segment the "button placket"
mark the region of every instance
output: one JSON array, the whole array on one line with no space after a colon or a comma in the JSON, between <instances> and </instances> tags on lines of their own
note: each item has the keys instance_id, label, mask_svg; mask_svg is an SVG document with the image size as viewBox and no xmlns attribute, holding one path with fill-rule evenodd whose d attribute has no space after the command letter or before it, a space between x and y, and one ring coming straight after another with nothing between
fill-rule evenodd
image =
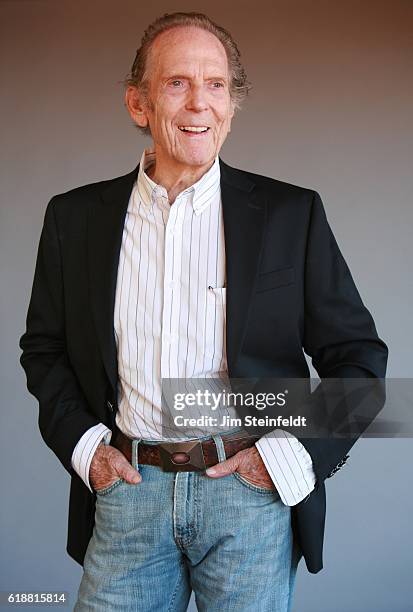
<instances>
[{"instance_id":1,"label":"button placket","mask_svg":"<svg viewBox=\"0 0 413 612\"><path fill-rule=\"evenodd\" d=\"M171 207L165 233L164 269L163 298L162 330L161 351L161 376L165 378L179 375L175 370L177 362L177 343L178 335L171 330L176 330L179 324L179 308L180 294L173 289L180 284L180 276L182 253L182 233L185 202L179 197Z\"/></svg>"}]
</instances>

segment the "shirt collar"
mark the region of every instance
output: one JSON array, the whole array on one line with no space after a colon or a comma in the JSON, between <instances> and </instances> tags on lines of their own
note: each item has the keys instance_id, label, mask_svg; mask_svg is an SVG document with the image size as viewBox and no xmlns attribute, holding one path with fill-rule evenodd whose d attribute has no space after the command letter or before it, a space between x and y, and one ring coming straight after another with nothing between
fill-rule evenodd
<instances>
[{"instance_id":1,"label":"shirt collar","mask_svg":"<svg viewBox=\"0 0 413 612\"><path fill-rule=\"evenodd\" d=\"M211 168L195 183L177 195L177 199L187 195L189 196L195 214L199 215L205 210L220 187L220 167L218 155L217 155ZM140 199L145 206L152 206L155 202L163 206L169 207L168 196L165 188L157 184L147 175L146 171L155 161L155 153L154 149L145 149L142 154L137 180L137 187Z\"/></svg>"}]
</instances>

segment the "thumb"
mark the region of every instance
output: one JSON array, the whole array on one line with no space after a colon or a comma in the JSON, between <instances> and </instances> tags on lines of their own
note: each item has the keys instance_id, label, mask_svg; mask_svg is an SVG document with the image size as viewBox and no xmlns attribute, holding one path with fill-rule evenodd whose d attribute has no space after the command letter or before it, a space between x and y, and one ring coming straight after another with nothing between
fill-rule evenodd
<instances>
[{"instance_id":1,"label":"thumb","mask_svg":"<svg viewBox=\"0 0 413 612\"><path fill-rule=\"evenodd\" d=\"M236 454L228 459L215 465L212 467L207 469L206 472L207 475L213 477L222 477L232 473L236 471L238 466L239 460Z\"/></svg>"},{"instance_id":2,"label":"thumb","mask_svg":"<svg viewBox=\"0 0 413 612\"><path fill-rule=\"evenodd\" d=\"M125 459L124 461L120 462L117 466L117 470L118 474L122 479L128 483L133 484L137 484L141 482L142 478L138 470L136 469Z\"/></svg>"}]
</instances>

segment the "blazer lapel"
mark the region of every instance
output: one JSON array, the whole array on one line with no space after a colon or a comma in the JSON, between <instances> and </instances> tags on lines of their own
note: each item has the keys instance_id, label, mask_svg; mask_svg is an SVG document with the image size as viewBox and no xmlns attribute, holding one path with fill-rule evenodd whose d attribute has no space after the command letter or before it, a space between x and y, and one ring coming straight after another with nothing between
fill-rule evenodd
<instances>
[{"instance_id":1,"label":"blazer lapel","mask_svg":"<svg viewBox=\"0 0 413 612\"><path fill-rule=\"evenodd\" d=\"M114 310L117 274L124 223L128 204L133 185L138 172L139 165L131 173L109 182L101 193L101 197L90 205L88 213L88 259L90 296L92 311L103 361L109 380L115 392L117 385L117 361L116 344L114 334Z\"/></svg>"},{"instance_id":2,"label":"blazer lapel","mask_svg":"<svg viewBox=\"0 0 413 612\"><path fill-rule=\"evenodd\" d=\"M267 207L266 200L252 181L246 177L246 173L228 166L220 158L221 178L221 194L223 210L226 262L227 295L226 318L226 338L228 370L230 376L236 375L234 368L238 354L241 348L245 334L250 304L257 279L260 259L263 245L263 240Z\"/></svg>"}]
</instances>

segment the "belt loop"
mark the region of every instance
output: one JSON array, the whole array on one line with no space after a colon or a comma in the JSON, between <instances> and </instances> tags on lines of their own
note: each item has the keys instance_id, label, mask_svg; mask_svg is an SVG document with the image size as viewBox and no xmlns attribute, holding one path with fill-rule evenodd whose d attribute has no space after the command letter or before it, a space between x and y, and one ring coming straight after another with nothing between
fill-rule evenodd
<instances>
[{"instance_id":1,"label":"belt loop","mask_svg":"<svg viewBox=\"0 0 413 612\"><path fill-rule=\"evenodd\" d=\"M212 438L214 440L217 450L218 462L222 462L226 460L226 457L224 445L222 438L218 433L217 435L213 435Z\"/></svg>"},{"instance_id":2,"label":"belt loop","mask_svg":"<svg viewBox=\"0 0 413 612\"><path fill-rule=\"evenodd\" d=\"M134 468L139 471L138 452L138 448L140 440L141 442L141 437L137 439L133 439L132 442L131 463Z\"/></svg>"}]
</instances>

